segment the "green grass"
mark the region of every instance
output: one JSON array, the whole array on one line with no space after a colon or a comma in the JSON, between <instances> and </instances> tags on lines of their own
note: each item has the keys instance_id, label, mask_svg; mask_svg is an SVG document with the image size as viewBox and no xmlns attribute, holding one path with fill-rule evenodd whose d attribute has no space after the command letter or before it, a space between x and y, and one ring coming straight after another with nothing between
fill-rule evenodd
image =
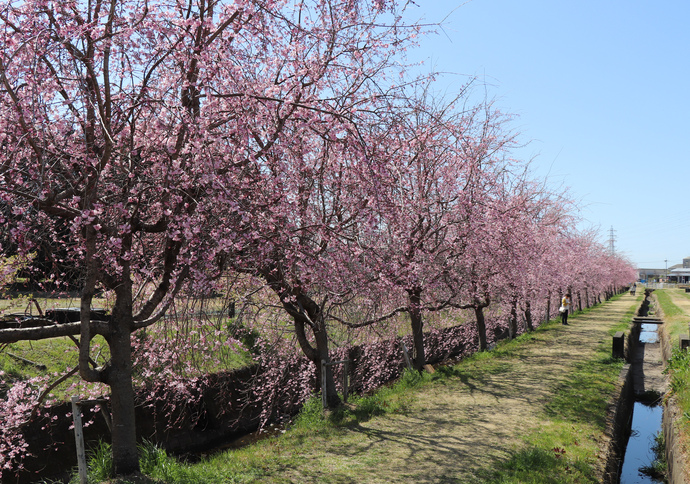
<instances>
[{"instance_id":1,"label":"green grass","mask_svg":"<svg viewBox=\"0 0 690 484\"><path fill-rule=\"evenodd\" d=\"M597 482L593 477L589 477L592 473L590 465L579 461L573 461L562 447L555 447L551 449L544 449L536 447L531 447L514 455L508 462L501 466L501 470L490 476L483 477L476 483L507 484L543 483L555 484Z\"/></svg>"},{"instance_id":2,"label":"green grass","mask_svg":"<svg viewBox=\"0 0 690 484\"><path fill-rule=\"evenodd\" d=\"M28 379L33 377L51 375L64 372L76 366L78 361L78 351L73 341L67 337L61 337L35 341L22 341L6 345L0 345L0 371L6 372L4 378L8 380ZM37 315L39 312L29 296L20 296L9 299L0 299L0 315L13 313ZM39 298L38 303L43 311L57 307L72 307L79 306L79 299L69 298ZM93 354L99 364L103 364L108 353L104 339L97 335L94 339L94 345L96 349ZM30 363L23 362L11 355L26 359L39 365L45 365L45 370L40 369ZM79 377L75 377L56 389L66 388L70 381L77 381ZM99 300L94 304L99 307L104 307L105 301Z\"/></svg>"},{"instance_id":3,"label":"green grass","mask_svg":"<svg viewBox=\"0 0 690 484\"><path fill-rule=\"evenodd\" d=\"M664 314L665 319L672 319L674 320L685 315L682 309L680 308L671 301L671 298L669 293L670 289L661 289L659 290L655 290L653 294L654 294Z\"/></svg>"},{"instance_id":4,"label":"green grass","mask_svg":"<svg viewBox=\"0 0 690 484\"><path fill-rule=\"evenodd\" d=\"M500 465L496 470L486 472L479 481L492 484L543 483L574 483L597 482L594 472L597 461L597 442L592 436L604 434L606 423L605 419L607 403L625 361L611 358L608 340L600 345L594 357L578 365L556 392L554 396L545 406L544 422L549 422L537 431L525 436L525 447L517 451L509 461ZM615 326L608 331L612 335L617 331L627 329L633 315L643 297L638 297L635 302ZM579 314L592 312L593 307L574 314L573 323ZM528 334L521 337L528 338L532 336ZM545 330L555 322L550 322Z\"/></svg>"},{"instance_id":5,"label":"green grass","mask_svg":"<svg viewBox=\"0 0 690 484\"><path fill-rule=\"evenodd\" d=\"M0 378L9 381L24 380L35 377L61 375L78 365L78 351L73 341L67 337L62 337L36 341L22 341L10 344L0 351L0 370L5 374ZM222 347L214 353L214 358L220 360L222 368L218 368L211 359L191 353L182 356L178 363L178 368L183 369L188 363L199 372L208 373L220 370L230 370L249 365L253 361L249 352L239 351L233 348ZM109 359L109 348L103 337L96 335L92 341L91 358L95 360L97 364L102 365ZM67 379L52 391L59 399L66 399L70 396L65 393L71 384L81 381L80 376L76 375ZM20 360L14 357L20 357L40 365L45 365L45 370L32 364ZM135 376L138 372L138 368L134 368ZM171 345L176 343L171 338Z\"/></svg>"},{"instance_id":6,"label":"green grass","mask_svg":"<svg viewBox=\"0 0 690 484\"><path fill-rule=\"evenodd\" d=\"M679 431L681 441L690 441L690 354L687 350L681 351L676 344L672 344L672 355L667 364L665 371L669 376L670 382L670 391L667 397L673 397L682 415L676 424ZM663 289L654 291L654 296L664 316L664 325L671 342L676 343L680 334L687 334L690 315L672 301L672 296L684 298L689 298L690 296L680 289ZM661 465L655 462L654 466ZM656 471L653 467L650 472Z\"/></svg>"},{"instance_id":7,"label":"green grass","mask_svg":"<svg viewBox=\"0 0 690 484\"><path fill-rule=\"evenodd\" d=\"M659 432L655 437L653 445L651 449L655 457L654 461L648 466L644 466L640 468L640 473L657 480L657 482L667 482L664 480L667 475L668 467L665 455L665 440L663 432Z\"/></svg>"},{"instance_id":8,"label":"green grass","mask_svg":"<svg viewBox=\"0 0 690 484\"><path fill-rule=\"evenodd\" d=\"M567 380L559 389L553 400L546 405L548 415L553 418L559 418L576 423L592 423L601 428L605 426L605 412L609 396L615 387L614 383L623 366L623 361L612 357L605 351L599 353L596 359L585 362L577 367Z\"/></svg>"},{"instance_id":9,"label":"green grass","mask_svg":"<svg viewBox=\"0 0 690 484\"><path fill-rule=\"evenodd\" d=\"M74 341L68 337L61 337L34 341L21 341L0 346L0 378L10 382L38 377L52 377L64 374L78 365L78 350ZM251 353L222 345L214 350L213 359L200 355L193 351L180 356L177 367L182 370L188 366L195 369L199 373L211 373L215 371L236 369L253 363ZM132 338L143 338L147 333L150 337L165 338L171 347L179 344L175 338L181 334L187 337L194 343L200 338L199 334L185 327L186 332L167 326L160 326L152 329L142 330L135 334ZM91 358L99 365L105 364L109 358L109 348L103 336L96 335L91 342ZM22 297L11 300L0 300L0 304L7 312L20 313L31 308L36 315L36 310L32 303L27 306L27 298ZM79 375L73 375L51 391L59 399L68 399L67 391L73 383L81 382ZM51 299L41 301L42 308L75 305L66 300ZM218 337L223 341L227 338L233 328L231 320L224 325ZM210 327L208 337L211 341L215 337ZM245 339L257 337L246 331ZM134 368L135 377L138 373L138 369ZM217 366L215 361L221 361Z\"/></svg>"},{"instance_id":10,"label":"green grass","mask_svg":"<svg viewBox=\"0 0 690 484\"><path fill-rule=\"evenodd\" d=\"M307 401L299 415L290 426L288 434L268 438L248 447L215 455L193 464L187 464L167 455L164 450L148 442L139 447L141 472L153 483L200 484L261 482L262 477L279 473L280 469L295 468L305 465L304 454L311 448L315 435L320 439L337 438L346 430L377 415L403 413L407 411L412 398L410 390L427 384L433 379L432 375L407 371L397 383L368 396L354 397L348 405L344 405L334 411L324 413L321 407L321 399L318 395ZM88 464L89 484L108 480L112 475L109 444L101 443L89 453ZM127 484L127 479L118 481L118 484ZM76 476L70 482L75 484L79 481Z\"/></svg>"},{"instance_id":11,"label":"green grass","mask_svg":"<svg viewBox=\"0 0 690 484\"><path fill-rule=\"evenodd\" d=\"M675 396L678 405L683 413L682 426L685 435L690 435L690 354L686 351L681 351L675 346L671 358L668 362L666 370L670 377L671 394ZM690 316L673 302L671 296L689 297L683 290L675 289L654 290L654 295L664 314L664 324L672 342L677 341L678 336L688 332L688 322Z\"/></svg>"},{"instance_id":12,"label":"green grass","mask_svg":"<svg viewBox=\"0 0 690 484\"><path fill-rule=\"evenodd\" d=\"M111 449L111 444L101 441L87 451L87 484L98 484L104 482L111 482L119 484L129 484L158 483L169 482L175 478L175 471L180 467L180 463L173 458L169 457L163 449L149 442L144 442L138 446L139 460L142 476L112 480L114 472ZM69 484L78 484L80 481L76 471Z\"/></svg>"},{"instance_id":13,"label":"green grass","mask_svg":"<svg viewBox=\"0 0 690 484\"><path fill-rule=\"evenodd\" d=\"M0 371L5 372L0 378L10 383L37 377L47 377L51 381L57 380L56 375L63 375L78 365L78 351L73 341L66 337L35 341L22 341L9 344L0 351ZM67 400L71 394L70 387L83 381L78 375L71 375L49 392L58 400ZM109 353L107 345L101 336L97 336L93 341L101 349L92 353L98 364L104 364ZM31 363L24 362L15 357L23 358L44 367L40 368Z\"/></svg>"},{"instance_id":14,"label":"green grass","mask_svg":"<svg viewBox=\"0 0 690 484\"><path fill-rule=\"evenodd\" d=\"M668 362L666 370L670 377L670 395L675 397L677 403L682 413L682 417L678 423L682 433L686 436L690 435L690 353L686 350L682 351L675 347L671 358Z\"/></svg>"},{"instance_id":15,"label":"green grass","mask_svg":"<svg viewBox=\"0 0 690 484\"><path fill-rule=\"evenodd\" d=\"M482 376L504 372L518 359L527 345L536 344L543 345L558 337L561 327L555 320L511 341L500 342L493 351L478 353L453 366L439 367L434 375L406 372L399 381L370 395L353 397L350 403L325 414L321 408L320 398L314 397L306 403L297 419L289 427L286 433L265 439L247 447L210 456L195 464L183 464L152 446L142 451L142 471L154 482L177 483L214 483L291 482L289 477L282 477L291 470L308 468L310 455L327 441L343 439L342 448L346 449L348 436L364 422L382 415L407 414L431 386L465 385L469 382L481 384ZM545 407L542 427L524 437L524 445L512 451L512 457L505 462L487 466L475 483L560 483L595 482L599 438L604 434L606 405L623 363L610 357L609 341L602 343L592 358L576 366ZM610 332L626 329L641 297ZM361 456L361 460L374 465L386 457L369 453ZM352 470L352 481L323 479L327 482L356 482L357 470ZM448 482L459 482L449 477Z\"/></svg>"}]
</instances>

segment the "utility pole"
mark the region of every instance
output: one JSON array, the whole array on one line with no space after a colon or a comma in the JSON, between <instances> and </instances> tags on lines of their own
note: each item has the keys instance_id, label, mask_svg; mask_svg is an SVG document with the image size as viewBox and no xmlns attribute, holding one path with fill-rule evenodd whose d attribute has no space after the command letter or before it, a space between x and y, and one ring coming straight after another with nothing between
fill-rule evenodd
<instances>
[{"instance_id":1,"label":"utility pole","mask_svg":"<svg viewBox=\"0 0 690 484\"><path fill-rule=\"evenodd\" d=\"M668 280L668 274L667 259L665 259L665 281L663 282L667 282Z\"/></svg>"}]
</instances>

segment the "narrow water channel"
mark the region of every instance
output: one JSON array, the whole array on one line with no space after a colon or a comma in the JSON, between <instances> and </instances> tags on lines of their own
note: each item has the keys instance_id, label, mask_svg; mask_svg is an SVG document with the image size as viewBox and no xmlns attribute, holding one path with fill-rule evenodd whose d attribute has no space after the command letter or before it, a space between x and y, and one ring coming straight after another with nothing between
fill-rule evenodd
<instances>
[{"instance_id":1,"label":"narrow water channel","mask_svg":"<svg viewBox=\"0 0 690 484\"><path fill-rule=\"evenodd\" d=\"M620 484L654 483L660 483L665 482L649 476L643 469L651 467L656 457L653 450L656 437L661 428L662 414L662 406L657 404L651 405L640 402L635 402L632 417L631 432L624 458L620 478Z\"/></svg>"},{"instance_id":2,"label":"narrow water channel","mask_svg":"<svg viewBox=\"0 0 690 484\"><path fill-rule=\"evenodd\" d=\"M662 428L663 408L659 401L662 390L654 385L653 372L655 362L661 359L659 351L660 346L659 325L663 322L652 317L647 318L646 312L639 318L634 318L634 322L639 325L639 339L632 360L632 371L639 376L635 380L634 392L636 396L630 420L630 430L629 437L620 469L619 484L653 483L665 483L664 478L656 473L653 466L658 457L655 451L658 446L656 439Z\"/></svg>"},{"instance_id":3,"label":"narrow water channel","mask_svg":"<svg viewBox=\"0 0 690 484\"><path fill-rule=\"evenodd\" d=\"M652 323L641 323L641 329L639 337L639 343L659 343L658 328L658 324Z\"/></svg>"}]
</instances>

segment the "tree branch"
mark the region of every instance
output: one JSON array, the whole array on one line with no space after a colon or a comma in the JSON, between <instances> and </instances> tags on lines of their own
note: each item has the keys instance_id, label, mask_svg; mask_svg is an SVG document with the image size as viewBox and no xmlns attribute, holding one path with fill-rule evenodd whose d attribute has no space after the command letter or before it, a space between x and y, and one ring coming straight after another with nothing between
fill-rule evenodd
<instances>
[{"instance_id":1,"label":"tree branch","mask_svg":"<svg viewBox=\"0 0 690 484\"><path fill-rule=\"evenodd\" d=\"M409 308L406 306L402 306L404 307L399 307L386 314L374 319L369 320L359 323L351 323L344 320L336 316L329 315L330 318L341 323L350 328L354 329L372 325L386 320L391 318L396 315L403 312L408 312Z\"/></svg>"},{"instance_id":2,"label":"tree branch","mask_svg":"<svg viewBox=\"0 0 690 484\"><path fill-rule=\"evenodd\" d=\"M44 326L21 328L0 329L0 343L13 343L19 341L30 340L32 341L80 334L81 322L68 323L55 325L54 321L41 318L31 318L23 321L27 323L33 323L38 322ZM109 334L108 323L104 321L91 321L89 324L93 334L99 334L105 336Z\"/></svg>"}]
</instances>

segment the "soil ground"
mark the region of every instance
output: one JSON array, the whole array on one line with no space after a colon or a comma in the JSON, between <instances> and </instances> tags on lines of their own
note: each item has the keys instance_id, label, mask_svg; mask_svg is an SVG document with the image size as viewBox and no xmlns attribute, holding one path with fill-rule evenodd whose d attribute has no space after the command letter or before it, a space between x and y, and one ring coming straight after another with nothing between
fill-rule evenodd
<instances>
[{"instance_id":1,"label":"soil ground","mask_svg":"<svg viewBox=\"0 0 690 484\"><path fill-rule=\"evenodd\" d=\"M621 321L626 312L639 304L637 298L626 294L617 300L607 302L592 311L571 318L568 326L558 325L554 330L559 334L547 343L524 344L514 358L498 360L493 369L458 379L456 384L432 387L416 398L406 415L388 415L371 419L352 429L347 429L337 442L315 436L311 453L303 456L308 464L299 468L282 469L279 476L264 482L337 483L377 483L400 482L431 483L481 482L480 476L493 464L506 461L518 450L525 447L525 436L534 435L554 424L549 420L545 406L567 382L569 372L580 363L592 357L601 343L610 340L609 330ZM596 441L600 451L597 466L603 471L607 442L604 433L593 433L579 437ZM358 478L352 479L353 471Z\"/></svg>"}]
</instances>

